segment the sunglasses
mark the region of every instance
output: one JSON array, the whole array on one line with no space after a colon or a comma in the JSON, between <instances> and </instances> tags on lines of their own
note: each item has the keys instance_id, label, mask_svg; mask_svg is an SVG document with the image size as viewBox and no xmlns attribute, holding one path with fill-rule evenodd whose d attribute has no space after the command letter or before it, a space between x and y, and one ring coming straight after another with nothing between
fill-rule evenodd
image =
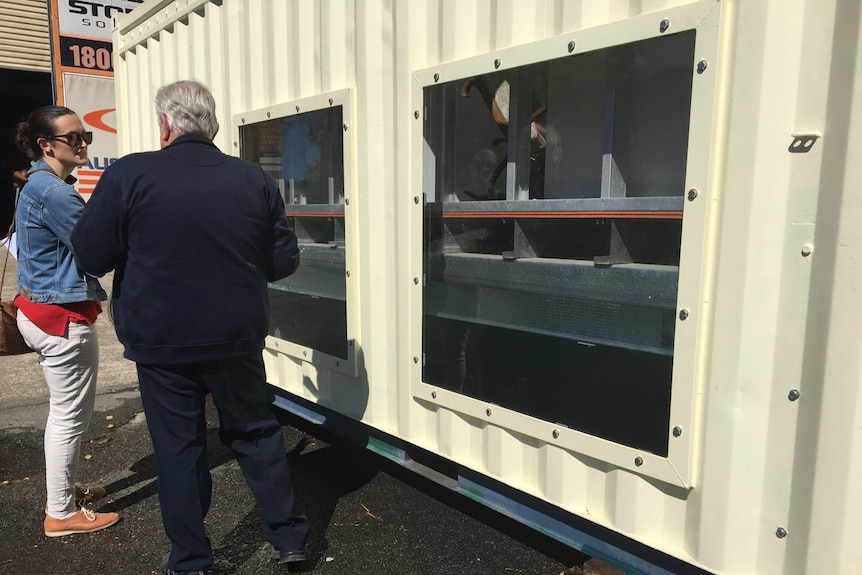
<instances>
[{"instance_id":1,"label":"sunglasses","mask_svg":"<svg viewBox=\"0 0 862 575\"><path fill-rule=\"evenodd\" d=\"M80 133L74 132L63 134L53 135L47 139L59 139L72 147L77 147L81 146L81 143L91 144L93 139L93 131L86 131Z\"/></svg>"}]
</instances>

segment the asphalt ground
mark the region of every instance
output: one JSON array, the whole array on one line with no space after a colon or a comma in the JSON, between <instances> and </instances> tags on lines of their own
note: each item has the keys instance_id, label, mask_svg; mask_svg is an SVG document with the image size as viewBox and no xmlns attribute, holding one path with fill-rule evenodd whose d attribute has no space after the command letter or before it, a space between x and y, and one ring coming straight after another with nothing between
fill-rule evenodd
<instances>
[{"instance_id":1,"label":"asphalt ground","mask_svg":"<svg viewBox=\"0 0 862 575\"><path fill-rule=\"evenodd\" d=\"M205 523L214 549L218 574L261 575L294 572L349 575L521 574L549 575L580 572L576 565L586 559L572 550L345 440L318 437L286 424L285 445L292 471L297 500L311 522L308 562L290 569L271 560L271 547L262 539L262 517L231 453L218 441L216 412L210 402L207 413L209 432L209 463L214 482L213 504ZM101 359L96 411L83 440L78 479L85 484L103 484L109 493L93 509L120 513L120 523L98 532L49 539L43 532L45 482L42 438L47 410L47 390L35 354L0 358L0 574L41 575L123 574L152 575L170 546L161 526L153 452L138 391L134 365L124 358L106 313L99 320ZM14 286L3 288L3 300L11 296ZM7 274L14 278L14 261Z\"/></svg>"}]
</instances>

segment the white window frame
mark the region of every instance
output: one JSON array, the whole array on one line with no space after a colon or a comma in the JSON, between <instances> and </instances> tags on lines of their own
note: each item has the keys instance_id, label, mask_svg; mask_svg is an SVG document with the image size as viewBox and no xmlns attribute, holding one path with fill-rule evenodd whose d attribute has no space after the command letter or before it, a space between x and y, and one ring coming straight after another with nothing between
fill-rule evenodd
<instances>
[{"instance_id":1,"label":"white window frame","mask_svg":"<svg viewBox=\"0 0 862 575\"><path fill-rule=\"evenodd\" d=\"M715 130L719 61L719 26L722 4L708 0L571 33L417 71L413 73L412 107L415 123L411 153L413 161L413 190L423 190L423 142L424 88L447 82L690 30L696 31L685 189L677 303L667 458L640 450L422 382L422 285L412 294L409 372L412 396L417 401L561 447L584 456L686 489L696 486L703 391L709 345L711 276L715 244L717 179L713 149L719 147L719 130ZM411 273L415 278L423 275L423 202L418 202L412 214Z\"/></svg>"},{"instance_id":2,"label":"white window frame","mask_svg":"<svg viewBox=\"0 0 862 575\"><path fill-rule=\"evenodd\" d=\"M349 272L356 269L356 223L355 204L356 189L355 130L354 125L355 107L352 89L343 89L236 114L232 118L234 140L239 148L241 126L295 116L338 106L342 108L343 136L343 149L345 261L345 282L347 337L347 358L338 357L304 345L267 335L265 345L268 350L287 355L301 362L310 363L319 368L326 368L354 377L358 376L356 335L359 331L356 275ZM286 205L286 210L290 212L290 205Z\"/></svg>"}]
</instances>

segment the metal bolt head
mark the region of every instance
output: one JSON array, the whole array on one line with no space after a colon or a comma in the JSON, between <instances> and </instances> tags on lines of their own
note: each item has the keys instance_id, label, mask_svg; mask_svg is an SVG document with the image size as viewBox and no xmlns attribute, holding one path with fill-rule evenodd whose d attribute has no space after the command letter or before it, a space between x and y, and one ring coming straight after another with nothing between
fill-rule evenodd
<instances>
[{"instance_id":1,"label":"metal bolt head","mask_svg":"<svg viewBox=\"0 0 862 575\"><path fill-rule=\"evenodd\" d=\"M346 277L348 277L349 279L350 275L351 275L349 270L347 270L345 271Z\"/></svg>"},{"instance_id":2,"label":"metal bolt head","mask_svg":"<svg viewBox=\"0 0 862 575\"><path fill-rule=\"evenodd\" d=\"M419 119L420 115L420 114L419 110L414 110L414 112L413 114L415 119Z\"/></svg>"},{"instance_id":3,"label":"metal bolt head","mask_svg":"<svg viewBox=\"0 0 862 575\"><path fill-rule=\"evenodd\" d=\"M567 45L568 51L569 53L573 53L576 47L576 42L573 40L568 42L568 47Z\"/></svg>"},{"instance_id":4,"label":"metal bolt head","mask_svg":"<svg viewBox=\"0 0 862 575\"><path fill-rule=\"evenodd\" d=\"M438 82L440 77L439 73L434 72L433 78L434 82Z\"/></svg>"},{"instance_id":5,"label":"metal bolt head","mask_svg":"<svg viewBox=\"0 0 862 575\"><path fill-rule=\"evenodd\" d=\"M709 64L706 60L700 60L697 65L697 73L699 74L703 74L706 70L707 69Z\"/></svg>"},{"instance_id":6,"label":"metal bolt head","mask_svg":"<svg viewBox=\"0 0 862 575\"><path fill-rule=\"evenodd\" d=\"M552 436L554 439L558 439L560 434L559 431L560 430L554 429L552 432Z\"/></svg>"},{"instance_id":7,"label":"metal bolt head","mask_svg":"<svg viewBox=\"0 0 862 575\"><path fill-rule=\"evenodd\" d=\"M811 255L813 251L813 246L809 244L806 244L802 246L801 250L801 254L803 257L807 257Z\"/></svg>"},{"instance_id":8,"label":"metal bolt head","mask_svg":"<svg viewBox=\"0 0 862 575\"><path fill-rule=\"evenodd\" d=\"M328 101L331 106L334 102L334 99L333 98L329 98Z\"/></svg>"},{"instance_id":9,"label":"metal bolt head","mask_svg":"<svg viewBox=\"0 0 862 575\"><path fill-rule=\"evenodd\" d=\"M296 113L297 112L301 111L300 110L300 106L296 105L298 106L295 106Z\"/></svg>"},{"instance_id":10,"label":"metal bolt head","mask_svg":"<svg viewBox=\"0 0 862 575\"><path fill-rule=\"evenodd\" d=\"M494 61L494 68L497 69L501 66L502 63L500 58L496 58Z\"/></svg>"},{"instance_id":11,"label":"metal bolt head","mask_svg":"<svg viewBox=\"0 0 862 575\"><path fill-rule=\"evenodd\" d=\"M419 196L414 196L413 201L414 199L414 204L419 204L420 200Z\"/></svg>"},{"instance_id":12,"label":"metal bolt head","mask_svg":"<svg viewBox=\"0 0 862 575\"><path fill-rule=\"evenodd\" d=\"M687 319L688 318L690 314L689 310L685 309L681 309L679 312L679 319L683 321Z\"/></svg>"},{"instance_id":13,"label":"metal bolt head","mask_svg":"<svg viewBox=\"0 0 862 575\"><path fill-rule=\"evenodd\" d=\"M267 112L266 114L267 118L271 118L271 112Z\"/></svg>"},{"instance_id":14,"label":"metal bolt head","mask_svg":"<svg viewBox=\"0 0 862 575\"><path fill-rule=\"evenodd\" d=\"M349 205L350 203L350 198L345 198L344 201L345 205Z\"/></svg>"},{"instance_id":15,"label":"metal bolt head","mask_svg":"<svg viewBox=\"0 0 862 575\"><path fill-rule=\"evenodd\" d=\"M486 411L486 416L491 416L492 414L492 410L489 408L487 408Z\"/></svg>"},{"instance_id":16,"label":"metal bolt head","mask_svg":"<svg viewBox=\"0 0 862 575\"><path fill-rule=\"evenodd\" d=\"M431 397L432 399L436 399L437 397L437 393L436 391L432 391L431 393Z\"/></svg>"},{"instance_id":17,"label":"metal bolt head","mask_svg":"<svg viewBox=\"0 0 862 575\"><path fill-rule=\"evenodd\" d=\"M667 19L663 19L660 23L660 32L663 33L667 31L670 25L670 21Z\"/></svg>"},{"instance_id":18,"label":"metal bolt head","mask_svg":"<svg viewBox=\"0 0 862 575\"><path fill-rule=\"evenodd\" d=\"M643 458L639 456L635 458L634 462L637 467L639 467L643 465Z\"/></svg>"},{"instance_id":19,"label":"metal bolt head","mask_svg":"<svg viewBox=\"0 0 862 575\"><path fill-rule=\"evenodd\" d=\"M419 360L418 356L414 356L413 359L414 364L418 364Z\"/></svg>"},{"instance_id":20,"label":"metal bolt head","mask_svg":"<svg viewBox=\"0 0 862 575\"><path fill-rule=\"evenodd\" d=\"M695 189L690 189L688 192L687 197L689 201L693 201L698 195L698 191Z\"/></svg>"},{"instance_id":21,"label":"metal bolt head","mask_svg":"<svg viewBox=\"0 0 862 575\"><path fill-rule=\"evenodd\" d=\"M680 437L682 434L682 428L679 426L675 426L672 431L673 436L676 437Z\"/></svg>"},{"instance_id":22,"label":"metal bolt head","mask_svg":"<svg viewBox=\"0 0 862 575\"><path fill-rule=\"evenodd\" d=\"M791 402L795 401L799 399L801 395L799 391L796 389L792 389L788 394L788 398Z\"/></svg>"},{"instance_id":23,"label":"metal bolt head","mask_svg":"<svg viewBox=\"0 0 862 575\"><path fill-rule=\"evenodd\" d=\"M418 285L419 283L419 279L418 277L414 277L413 280L414 285Z\"/></svg>"},{"instance_id":24,"label":"metal bolt head","mask_svg":"<svg viewBox=\"0 0 862 575\"><path fill-rule=\"evenodd\" d=\"M348 124L344 123L346 124L342 124L344 125L342 126L344 131L347 131L349 127Z\"/></svg>"},{"instance_id":25,"label":"metal bolt head","mask_svg":"<svg viewBox=\"0 0 862 575\"><path fill-rule=\"evenodd\" d=\"M786 529L782 527L778 527L775 534L777 538L781 539L786 537L788 533L787 533Z\"/></svg>"}]
</instances>

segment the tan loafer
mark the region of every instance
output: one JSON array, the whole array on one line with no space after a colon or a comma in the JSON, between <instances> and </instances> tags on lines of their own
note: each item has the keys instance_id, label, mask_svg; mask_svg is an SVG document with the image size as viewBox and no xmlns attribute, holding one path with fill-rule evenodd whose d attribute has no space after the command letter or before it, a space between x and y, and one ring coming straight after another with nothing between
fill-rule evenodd
<instances>
[{"instance_id":1,"label":"tan loafer","mask_svg":"<svg viewBox=\"0 0 862 575\"><path fill-rule=\"evenodd\" d=\"M119 521L119 515L113 512L107 513L97 513L85 507L77 510L75 514L65 519L56 519L47 514L44 520L44 531L46 536L51 537L56 537L79 533L87 533L103 529L112 525Z\"/></svg>"}]
</instances>

